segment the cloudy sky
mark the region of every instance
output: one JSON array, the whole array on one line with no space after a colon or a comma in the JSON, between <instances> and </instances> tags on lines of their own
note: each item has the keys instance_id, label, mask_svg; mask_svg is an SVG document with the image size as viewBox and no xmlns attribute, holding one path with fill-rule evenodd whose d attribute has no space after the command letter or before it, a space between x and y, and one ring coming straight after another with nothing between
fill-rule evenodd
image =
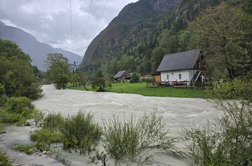
<instances>
[{"instance_id":1,"label":"cloudy sky","mask_svg":"<svg viewBox=\"0 0 252 166\"><path fill-rule=\"evenodd\" d=\"M49 44L56 48L61 48L75 53L81 56L83 56L88 46L95 36L96 36L110 23L113 18L117 16L123 7L130 3L133 3L139 0L0 0L0 20L9 26L13 26L21 29L34 36L40 42Z\"/></svg>"}]
</instances>

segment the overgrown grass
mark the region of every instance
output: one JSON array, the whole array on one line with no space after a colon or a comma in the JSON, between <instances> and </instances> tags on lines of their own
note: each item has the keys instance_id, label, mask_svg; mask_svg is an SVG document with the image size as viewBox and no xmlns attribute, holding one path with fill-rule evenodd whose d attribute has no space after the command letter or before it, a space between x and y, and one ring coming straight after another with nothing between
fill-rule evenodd
<instances>
[{"instance_id":1,"label":"overgrown grass","mask_svg":"<svg viewBox=\"0 0 252 166\"><path fill-rule=\"evenodd\" d=\"M203 90L184 89L166 88L146 88L146 83L124 83L126 84L120 83L114 83L116 84L112 84L112 88L108 87L105 88L105 92L125 93L136 94L140 94L144 96L148 96L165 97L176 97L195 98L205 98L207 95L205 91ZM78 87L71 87L69 84L69 89L85 90L82 86ZM86 86L89 91L94 91L91 86L92 85L87 85L89 86Z\"/></svg>"},{"instance_id":2,"label":"overgrown grass","mask_svg":"<svg viewBox=\"0 0 252 166\"><path fill-rule=\"evenodd\" d=\"M20 152L24 152L29 155L31 155L35 150L35 145L18 145L18 146L14 148L16 150Z\"/></svg>"}]
</instances>

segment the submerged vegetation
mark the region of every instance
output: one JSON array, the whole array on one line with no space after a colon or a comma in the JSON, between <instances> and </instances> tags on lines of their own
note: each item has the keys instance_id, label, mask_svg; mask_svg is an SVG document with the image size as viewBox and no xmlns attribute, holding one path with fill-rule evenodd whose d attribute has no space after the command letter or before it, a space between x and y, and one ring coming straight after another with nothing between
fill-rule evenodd
<instances>
[{"instance_id":1,"label":"submerged vegetation","mask_svg":"<svg viewBox=\"0 0 252 166\"><path fill-rule=\"evenodd\" d=\"M251 85L252 81L251 75L250 77L237 79L220 84L222 85L217 85L207 91L210 97L209 101L214 103L215 105L223 111L223 116L213 122L206 125L189 129L184 129L183 134L183 141L187 143L186 145L188 149L187 156L189 159L189 165L251 165L252 153L251 124L252 126L252 109L251 105L252 99L252 89ZM234 99L236 100L230 100L230 98Z\"/></svg>"},{"instance_id":2,"label":"submerged vegetation","mask_svg":"<svg viewBox=\"0 0 252 166\"><path fill-rule=\"evenodd\" d=\"M129 160L133 162L141 163L146 162L153 156L147 152L153 149L158 149L166 151L171 151L175 152L174 147L175 147L174 143L174 139L167 137L168 129L165 129L165 123L162 116L158 115L156 111L155 111L148 114L145 112L142 117L136 120L133 115L128 119L124 118L121 122L118 117L113 116L108 123L104 121L104 147L109 156L115 159L118 163Z\"/></svg>"}]
</instances>

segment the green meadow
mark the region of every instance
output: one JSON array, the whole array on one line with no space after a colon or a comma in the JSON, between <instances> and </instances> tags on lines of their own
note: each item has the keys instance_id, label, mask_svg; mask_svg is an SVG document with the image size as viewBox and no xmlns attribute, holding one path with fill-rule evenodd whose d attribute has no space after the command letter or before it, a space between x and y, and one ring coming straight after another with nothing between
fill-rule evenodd
<instances>
[{"instance_id":1,"label":"green meadow","mask_svg":"<svg viewBox=\"0 0 252 166\"><path fill-rule=\"evenodd\" d=\"M135 94L140 94L144 96L148 96L165 97L176 97L195 98L204 98L206 97L206 93L204 90L184 89L177 89L169 87L163 88L157 88L147 87L147 84L145 83L124 83L126 84L120 83L114 83L111 88L106 86L105 91L106 92L124 93ZM77 87L73 87L69 84L68 88L70 89L85 90L83 86ZM92 89L91 85L87 85L89 86L86 86L89 91L96 91L96 89Z\"/></svg>"}]
</instances>

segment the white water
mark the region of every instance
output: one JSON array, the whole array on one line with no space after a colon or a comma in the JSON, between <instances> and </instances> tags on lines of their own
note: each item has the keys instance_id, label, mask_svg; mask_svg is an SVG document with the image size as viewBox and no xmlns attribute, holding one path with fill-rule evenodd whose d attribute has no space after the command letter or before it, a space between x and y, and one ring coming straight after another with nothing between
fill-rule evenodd
<instances>
[{"instance_id":1,"label":"white water","mask_svg":"<svg viewBox=\"0 0 252 166\"><path fill-rule=\"evenodd\" d=\"M187 128L193 127L195 125L207 124L209 120L212 121L222 113L211 106L212 105L203 99L193 98L182 98L160 97L145 97L141 95L131 94L121 94L106 92L95 92L72 90L64 89L66 90L57 90L51 85L44 85L43 88L45 95L43 98L33 102L37 108L46 112L60 112L65 115L77 113L80 109L91 112L94 116L94 119L101 124L102 119L107 120L114 115L118 116L121 118L128 117L133 113L136 118L140 117L143 113L143 111L150 112L157 108L158 113L163 116L166 123L166 127L170 131L168 136L173 137L179 136L182 125ZM153 152L155 155L154 160L152 165L165 165L180 166L185 165L185 161L180 160L158 152ZM88 157L80 156L74 153L69 154L64 152L65 158L73 164L70 165L95 165L90 163L90 159ZM114 165L113 160L110 160L109 164ZM99 147L102 151L102 143Z\"/></svg>"}]
</instances>

